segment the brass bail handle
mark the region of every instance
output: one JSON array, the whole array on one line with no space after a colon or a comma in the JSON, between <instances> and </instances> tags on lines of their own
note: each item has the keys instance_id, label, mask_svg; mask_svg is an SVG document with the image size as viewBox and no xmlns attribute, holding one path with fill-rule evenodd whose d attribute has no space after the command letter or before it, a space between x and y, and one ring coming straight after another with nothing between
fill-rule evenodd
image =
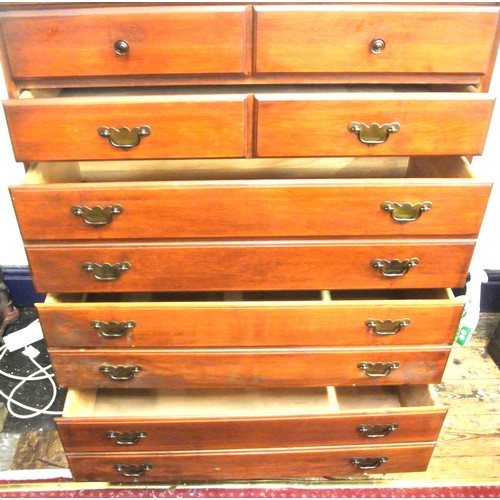
<instances>
[{"instance_id":1,"label":"brass bail handle","mask_svg":"<svg viewBox=\"0 0 500 500\"><path fill-rule=\"evenodd\" d=\"M405 275L413 268L418 266L420 262L419 258L414 258L401 260L397 259L390 260L376 258L371 261L370 265L381 273L381 275L387 278L394 278L401 277Z\"/></svg>"},{"instance_id":2,"label":"brass bail handle","mask_svg":"<svg viewBox=\"0 0 500 500\"><path fill-rule=\"evenodd\" d=\"M383 336L394 335L398 333L402 328L406 328L411 324L411 320L407 318L403 319L394 320L381 320L370 318L365 321L365 325L372 330L375 334Z\"/></svg>"},{"instance_id":3,"label":"brass bail handle","mask_svg":"<svg viewBox=\"0 0 500 500\"><path fill-rule=\"evenodd\" d=\"M105 207L99 206L90 207L77 205L71 207L71 212L76 216L80 216L81 218L86 224L94 226L100 226L109 224L112 220L113 216L123 213L123 207L117 204L115 205L109 205Z\"/></svg>"},{"instance_id":4,"label":"brass bail handle","mask_svg":"<svg viewBox=\"0 0 500 500\"><path fill-rule=\"evenodd\" d=\"M146 438L148 435L148 433L144 431L127 431L123 432L113 431L109 431L104 434L106 438L114 441L116 445L125 446L129 446L137 444L140 440Z\"/></svg>"},{"instance_id":5,"label":"brass bail handle","mask_svg":"<svg viewBox=\"0 0 500 500\"><path fill-rule=\"evenodd\" d=\"M98 370L102 373L109 376L110 379L117 381L125 381L130 380L138 373L142 370L142 367L137 365L131 366L127 366L119 365L117 366L101 366Z\"/></svg>"},{"instance_id":6,"label":"brass bail handle","mask_svg":"<svg viewBox=\"0 0 500 500\"><path fill-rule=\"evenodd\" d=\"M365 458L351 458L350 463L356 466L360 470L371 470L376 469L389 460L388 457L376 457L374 458L370 457Z\"/></svg>"},{"instance_id":7,"label":"brass bail handle","mask_svg":"<svg viewBox=\"0 0 500 500\"><path fill-rule=\"evenodd\" d=\"M132 265L127 261L113 264L106 262L102 264L89 262L82 263L82 269L92 274L95 279L101 281L113 281L119 279L122 273L130 269L131 269Z\"/></svg>"},{"instance_id":8,"label":"brass bail handle","mask_svg":"<svg viewBox=\"0 0 500 500\"><path fill-rule=\"evenodd\" d=\"M126 335L133 330L136 326L136 322L131 320L119 322L113 321L109 321L109 322L97 320L90 321L90 326L94 329L99 330L100 334L105 337L113 338L117 338L122 337Z\"/></svg>"},{"instance_id":9,"label":"brass bail handle","mask_svg":"<svg viewBox=\"0 0 500 500\"><path fill-rule=\"evenodd\" d=\"M378 362L374 363L368 362L362 362L358 363L357 367L366 374L365 375L371 378L379 378L386 377L393 371L400 367L400 363L396 361L386 363Z\"/></svg>"},{"instance_id":10,"label":"brass bail handle","mask_svg":"<svg viewBox=\"0 0 500 500\"><path fill-rule=\"evenodd\" d=\"M423 213L428 212L432 207L432 202L428 201L415 203L406 202L401 204L397 202L386 201L381 204L381 209L389 213L391 217L394 221L402 224L415 221L419 219Z\"/></svg>"},{"instance_id":11,"label":"brass bail handle","mask_svg":"<svg viewBox=\"0 0 500 500\"><path fill-rule=\"evenodd\" d=\"M113 467L117 472L121 472L124 477L140 477L144 475L148 471L152 470L153 466L149 464L117 464Z\"/></svg>"},{"instance_id":12,"label":"brass bail handle","mask_svg":"<svg viewBox=\"0 0 500 500\"><path fill-rule=\"evenodd\" d=\"M398 122L394 122L387 124L380 125L377 123L373 123L369 125L356 121L352 121L347 127L349 132L356 134L360 142L369 146L373 146L384 143L386 142L391 134L396 134L402 128Z\"/></svg>"},{"instance_id":13,"label":"brass bail handle","mask_svg":"<svg viewBox=\"0 0 500 500\"><path fill-rule=\"evenodd\" d=\"M141 138L150 136L152 132L151 126L146 125L138 126L131 129L127 127L116 128L105 126L99 127L97 131L99 136L108 139L110 144L115 148L127 150L135 147L139 145L141 141Z\"/></svg>"},{"instance_id":14,"label":"brass bail handle","mask_svg":"<svg viewBox=\"0 0 500 500\"><path fill-rule=\"evenodd\" d=\"M368 438L381 438L385 437L396 430L397 430L398 426L397 424L390 424L384 425L380 424L374 425L362 424L357 427L358 431L364 436Z\"/></svg>"}]
</instances>

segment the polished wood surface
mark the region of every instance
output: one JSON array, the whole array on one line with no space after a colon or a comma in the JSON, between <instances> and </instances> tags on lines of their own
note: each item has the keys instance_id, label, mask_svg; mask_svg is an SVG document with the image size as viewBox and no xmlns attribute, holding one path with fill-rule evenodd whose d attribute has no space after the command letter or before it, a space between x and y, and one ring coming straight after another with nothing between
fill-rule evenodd
<instances>
[{"instance_id":1,"label":"polished wood surface","mask_svg":"<svg viewBox=\"0 0 500 500\"><path fill-rule=\"evenodd\" d=\"M11 194L24 240L45 240L173 238L204 238L329 236L478 235L491 187L489 182L468 178L454 179L445 172L441 178L361 179L286 180L282 179L233 181L111 182L33 184L11 187ZM432 202L432 210L421 215L418 220L404 224L394 221L389 213L380 207L387 200L401 203ZM97 227L89 225L70 211L73 206L104 207L120 204L124 211L108 224ZM476 201L465 210L464 199ZM436 168L440 168L440 160L435 159Z\"/></svg>"},{"instance_id":2,"label":"polished wood surface","mask_svg":"<svg viewBox=\"0 0 500 500\"><path fill-rule=\"evenodd\" d=\"M363 73L486 73L498 19L498 9L471 8L452 6L381 6L377 5L319 6L289 5L284 7L256 7L256 72L261 73L326 73L330 72ZM383 39L386 45L382 52L375 54L370 51L370 45L373 39Z\"/></svg>"},{"instance_id":3,"label":"polished wood surface","mask_svg":"<svg viewBox=\"0 0 500 500\"><path fill-rule=\"evenodd\" d=\"M340 240L193 242L119 244L25 245L33 274L34 284L38 292L85 292L243 290L363 289L460 287L464 285L474 246L474 240ZM399 278L387 278L370 265L373 259L401 260L419 258L420 264ZM99 281L82 267L85 262L112 264L129 261L131 268L114 281Z\"/></svg>"},{"instance_id":4,"label":"polished wood surface","mask_svg":"<svg viewBox=\"0 0 500 500\"><path fill-rule=\"evenodd\" d=\"M310 95L308 99L304 95L282 96L279 100L273 95L257 96L257 126L256 155L260 157L275 156L352 156L481 154L483 149L493 108L493 101L485 94L434 94L430 95L409 93L389 94L362 94L353 95L336 94ZM362 143L354 133L349 132L348 125L352 122L387 124L400 123L400 131L390 135L385 143L369 146Z\"/></svg>"},{"instance_id":5,"label":"polished wood surface","mask_svg":"<svg viewBox=\"0 0 500 500\"><path fill-rule=\"evenodd\" d=\"M56 10L44 12L21 13L3 18L1 22L4 33L12 76L17 79L30 78L125 75L190 74L242 73L244 48L244 7L167 7L121 8L120 13L113 9L88 9L84 11L62 11ZM119 40L125 40L130 47L127 55L116 55L113 44ZM36 47L36 57L33 57L33 47Z\"/></svg>"},{"instance_id":6,"label":"polished wood surface","mask_svg":"<svg viewBox=\"0 0 500 500\"><path fill-rule=\"evenodd\" d=\"M328 347L359 346L447 344L452 343L464 303L450 299L396 299L370 298L367 292L363 300L334 299L326 302L297 300L224 301L188 302L112 302L106 301L83 303L42 303L37 306L46 341L50 347L96 347L111 348L134 347L180 347L323 346ZM90 325L95 320L121 322L134 321L136 326L122 337L107 338ZM378 335L364 323L370 318L385 320L409 319L412 323L393 335Z\"/></svg>"},{"instance_id":7,"label":"polished wood surface","mask_svg":"<svg viewBox=\"0 0 500 500\"><path fill-rule=\"evenodd\" d=\"M15 154L18 161L65 160L79 160L157 158L239 157L244 157L244 96L212 98L208 97L181 98L177 97L136 96L132 97L108 97L90 98L80 97L7 100L4 105ZM140 144L128 150L113 147L107 139L97 134L100 127L137 127L147 125L151 128L151 136L141 138Z\"/></svg>"},{"instance_id":8,"label":"polished wood surface","mask_svg":"<svg viewBox=\"0 0 500 500\"><path fill-rule=\"evenodd\" d=\"M120 482L124 481L141 482L147 481L192 480L249 479L312 477L359 474L359 470L349 462L351 458L371 458L381 456L389 458L377 469L362 472L370 473L417 471L425 471L433 450L434 444L418 444L370 448L356 447L331 448L327 447L299 449L247 450L228 452L202 452L134 454L68 454L68 461L76 480L87 481L103 481ZM145 464L151 464L153 468L140 478L125 477L114 469L115 464Z\"/></svg>"},{"instance_id":9,"label":"polished wood surface","mask_svg":"<svg viewBox=\"0 0 500 500\"><path fill-rule=\"evenodd\" d=\"M154 388L267 387L315 387L331 385L363 385L426 384L439 383L449 354L449 347L421 347L417 348L367 349L299 349L284 348L280 349L164 349L150 350L136 349L104 350L50 349L50 356L58 384L63 387L98 388ZM128 381L114 381L107 375L100 372L100 366L141 366L142 370ZM384 377L368 377L357 365L362 362L381 363L399 362L401 366Z\"/></svg>"}]
</instances>

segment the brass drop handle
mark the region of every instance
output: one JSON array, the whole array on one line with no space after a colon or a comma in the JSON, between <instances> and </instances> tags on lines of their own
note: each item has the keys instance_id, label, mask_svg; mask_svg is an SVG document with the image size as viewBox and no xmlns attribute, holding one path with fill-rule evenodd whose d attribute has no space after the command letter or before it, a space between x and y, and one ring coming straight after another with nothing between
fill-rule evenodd
<instances>
[{"instance_id":1,"label":"brass drop handle","mask_svg":"<svg viewBox=\"0 0 500 500\"><path fill-rule=\"evenodd\" d=\"M131 269L132 265L127 261L113 264L106 262L102 264L89 262L82 263L82 269L92 274L96 280L103 281L112 281L116 280L120 277L122 273L130 269Z\"/></svg>"},{"instance_id":2,"label":"brass drop handle","mask_svg":"<svg viewBox=\"0 0 500 500\"><path fill-rule=\"evenodd\" d=\"M142 137L146 137L150 136L152 132L151 127L143 125L131 129L127 127L116 128L104 126L98 128L97 132L102 138L107 138L112 146L121 149L127 150L139 145Z\"/></svg>"},{"instance_id":3,"label":"brass drop handle","mask_svg":"<svg viewBox=\"0 0 500 500\"><path fill-rule=\"evenodd\" d=\"M386 45L385 41L382 39L378 38L373 40L372 40L370 44L370 51L374 54L378 54L382 52L385 49Z\"/></svg>"},{"instance_id":4,"label":"brass drop handle","mask_svg":"<svg viewBox=\"0 0 500 500\"><path fill-rule=\"evenodd\" d=\"M102 373L109 376L112 380L119 381L124 381L131 380L135 374L140 372L142 369L142 367L137 365L131 366L125 366L120 365L116 366L101 366L98 370Z\"/></svg>"},{"instance_id":5,"label":"brass drop handle","mask_svg":"<svg viewBox=\"0 0 500 500\"><path fill-rule=\"evenodd\" d=\"M105 437L109 439L114 440L115 444L122 446L129 446L137 444L140 440L146 438L148 435L148 433L144 431L128 431L122 432L114 431L110 431L105 433Z\"/></svg>"},{"instance_id":6,"label":"brass drop handle","mask_svg":"<svg viewBox=\"0 0 500 500\"><path fill-rule=\"evenodd\" d=\"M102 336L106 337L115 338L123 337L137 326L135 321L126 321L118 322L112 321L108 322L104 321L94 320L90 322L90 326L95 329L99 330Z\"/></svg>"},{"instance_id":7,"label":"brass drop handle","mask_svg":"<svg viewBox=\"0 0 500 500\"><path fill-rule=\"evenodd\" d=\"M86 224L94 226L100 226L109 224L112 220L112 216L121 214L124 208L120 205L110 205L105 207L99 206L89 207L76 205L71 207L71 212L76 216L80 216Z\"/></svg>"},{"instance_id":8,"label":"brass drop handle","mask_svg":"<svg viewBox=\"0 0 500 500\"><path fill-rule=\"evenodd\" d=\"M350 463L356 466L360 470L371 470L376 469L389 460L388 457L378 457L374 458L368 457L370 458L351 458Z\"/></svg>"},{"instance_id":9,"label":"brass drop handle","mask_svg":"<svg viewBox=\"0 0 500 500\"><path fill-rule=\"evenodd\" d=\"M403 259L405 260L394 259L390 261L389 260L376 258L372 260L370 264L374 269L379 270L383 277L392 278L401 277L407 274L411 268L418 266L420 262L419 258Z\"/></svg>"},{"instance_id":10,"label":"brass drop handle","mask_svg":"<svg viewBox=\"0 0 500 500\"><path fill-rule=\"evenodd\" d=\"M408 202L401 204L397 202L386 201L381 204L381 209L389 213L392 219L397 222L402 224L415 221L424 213L428 211L432 208L432 202L428 201L415 203L415 204Z\"/></svg>"},{"instance_id":11,"label":"brass drop handle","mask_svg":"<svg viewBox=\"0 0 500 500\"><path fill-rule=\"evenodd\" d=\"M357 427L358 431L364 436L368 438L379 438L386 437L389 433L393 432L398 428L398 424L378 425L374 425L362 424Z\"/></svg>"},{"instance_id":12,"label":"brass drop handle","mask_svg":"<svg viewBox=\"0 0 500 500\"><path fill-rule=\"evenodd\" d=\"M129 52L130 47L129 46L128 42L124 40L117 40L114 44L114 50L117 55L122 56L127 55Z\"/></svg>"},{"instance_id":13,"label":"brass drop handle","mask_svg":"<svg viewBox=\"0 0 500 500\"><path fill-rule=\"evenodd\" d=\"M121 472L124 477L140 477L144 475L148 471L152 470L153 466L150 464L117 464L113 467L117 472Z\"/></svg>"},{"instance_id":14,"label":"brass drop handle","mask_svg":"<svg viewBox=\"0 0 500 500\"><path fill-rule=\"evenodd\" d=\"M400 128L400 124L396 122L380 125L377 123L373 123L369 125L360 122L354 121L348 124L348 131L357 135L358 139L364 144L370 146L374 146L378 144L381 144L387 141L390 135L399 132Z\"/></svg>"},{"instance_id":15,"label":"brass drop handle","mask_svg":"<svg viewBox=\"0 0 500 500\"><path fill-rule=\"evenodd\" d=\"M411 320L407 318L403 319L393 320L379 320L370 318L365 321L365 325L370 328L371 328L374 333L381 336L394 335L398 333L401 329L406 327L411 324Z\"/></svg>"},{"instance_id":16,"label":"brass drop handle","mask_svg":"<svg viewBox=\"0 0 500 500\"><path fill-rule=\"evenodd\" d=\"M361 362L356 366L365 373L365 375L371 378L380 378L388 376L392 372L400 367L400 362L392 362L386 363L378 362L374 363L368 362Z\"/></svg>"}]
</instances>

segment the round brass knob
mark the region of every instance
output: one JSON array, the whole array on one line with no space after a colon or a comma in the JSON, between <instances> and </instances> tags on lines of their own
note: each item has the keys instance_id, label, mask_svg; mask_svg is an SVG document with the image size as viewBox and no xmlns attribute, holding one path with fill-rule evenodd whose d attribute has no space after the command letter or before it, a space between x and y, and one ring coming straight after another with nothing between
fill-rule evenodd
<instances>
[{"instance_id":1,"label":"round brass knob","mask_svg":"<svg viewBox=\"0 0 500 500\"><path fill-rule=\"evenodd\" d=\"M123 40L117 40L114 44L114 49L116 54L121 55L119 56L127 55L129 51L129 45L127 41Z\"/></svg>"},{"instance_id":2,"label":"round brass knob","mask_svg":"<svg viewBox=\"0 0 500 500\"><path fill-rule=\"evenodd\" d=\"M373 39L370 45L370 51L374 54L378 54L382 52L385 49L386 45L385 41L382 39Z\"/></svg>"}]
</instances>

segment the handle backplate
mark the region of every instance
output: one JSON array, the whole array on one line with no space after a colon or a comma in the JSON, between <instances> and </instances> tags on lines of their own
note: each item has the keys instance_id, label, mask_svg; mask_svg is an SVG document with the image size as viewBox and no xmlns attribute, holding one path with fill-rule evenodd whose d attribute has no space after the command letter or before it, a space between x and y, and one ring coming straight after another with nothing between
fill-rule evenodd
<instances>
[{"instance_id":1,"label":"handle backplate","mask_svg":"<svg viewBox=\"0 0 500 500\"><path fill-rule=\"evenodd\" d=\"M384 277L388 278L392 278L401 277L407 274L411 268L418 266L420 262L419 258L414 258L401 260L397 259L389 260L377 258L372 260L370 264L373 268L378 270Z\"/></svg>"},{"instance_id":2,"label":"handle backplate","mask_svg":"<svg viewBox=\"0 0 500 500\"><path fill-rule=\"evenodd\" d=\"M362 362L358 363L357 367L366 374L365 375L371 378L379 378L388 376L392 372L400 367L400 363L396 361L387 363L379 362L374 363L370 362Z\"/></svg>"},{"instance_id":3,"label":"handle backplate","mask_svg":"<svg viewBox=\"0 0 500 500\"><path fill-rule=\"evenodd\" d=\"M123 149L127 150L137 146L140 144L141 138L150 136L152 132L151 128L147 125L131 128L123 127L118 128L103 126L98 128L97 132L102 138L107 138L112 146L119 149Z\"/></svg>"},{"instance_id":4,"label":"handle backplate","mask_svg":"<svg viewBox=\"0 0 500 500\"><path fill-rule=\"evenodd\" d=\"M388 461L388 457L376 457L372 458L368 457L366 458L351 458L350 463L356 466L360 470L371 470L376 469L384 463Z\"/></svg>"},{"instance_id":5,"label":"handle backplate","mask_svg":"<svg viewBox=\"0 0 500 500\"><path fill-rule=\"evenodd\" d=\"M369 125L361 122L354 121L348 124L348 131L357 135L360 142L369 146L374 146L386 142L391 134L397 133L401 129L399 122L394 122L387 124L380 125L377 123L373 123Z\"/></svg>"},{"instance_id":6,"label":"handle backplate","mask_svg":"<svg viewBox=\"0 0 500 500\"><path fill-rule=\"evenodd\" d=\"M138 373L142 370L142 367L137 365L127 366L120 365L116 366L111 366L108 365L99 367L99 371L104 374L109 376L110 379L117 381L126 381L130 380Z\"/></svg>"},{"instance_id":7,"label":"handle backplate","mask_svg":"<svg viewBox=\"0 0 500 500\"><path fill-rule=\"evenodd\" d=\"M152 470L153 466L150 464L117 464L113 467L117 472L121 472L124 477L140 477L144 475L148 471Z\"/></svg>"},{"instance_id":8,"label":"handle backplate","mask_svg":"<svg viewBox=\"0 0 500 500\"><path fill-rule=\"evenodd\" d=\"M120 277L122 273L130 269L133 266L127 261L113 264L106 262L102 264L89 262L82 263L82 269L92 274L96 280L103 281L112 281L116 280Z\"/></svg>"},{"instance_id":9,"label":"handle backplate","mask_svg":"<svg viewBox=\"0 0 500 500\"><path fill-rule=\"evenodd\" d=\"M119 322L113 321L106 322L106 321L94 320L90 322L90 326L95 329L99 330L102 336L107 337L115 338L122 337L126 335L136 327L136 322L131 320Z\"/></svg>"},{"instance_id":10,"label":"handle backplate","mask_svg":"<svg viewBox=\"0 0 500 500\"><path fill-rule=\"evenodd\" d=\"M383 336L394 335L398 333L401 329L406 327L411 324L411 320L407 318L403 319L391 320L381 320L369 318L365 321L365 325L371 329L375 334Z\"/></svg>"},{"instance_id":11,"label":"handle backplate","mask_svg":"<svg viewBox=\"0 0 500 500\"><path fill-rule=\"evenodd\" d=\"M412 222L418 220L423 213L429 211L432 207L432 202L428 201L415 203L415 204L408 202L401 204L397 202L386 201L381 204L381 209L389 213L393 220L401 224Z\"/></svg>"},{"instance_id":12,"label":"handle backplate","mask_svg":"<svg viewBox=\"0 0 500 500\"><path fill-rule=\"evenodd\" d=\"M105 437L114 441L116 445L125 446L129 446L137 444L140 440L147 437L148 433L144 431L127 431L123 432L113 431L109 431L105 433Z\"/></svg>"},{"instance_id":13,"label":"handle backplate","mask_svg":"<svg viewBox=\"0 0 500 500\"><path fill-rule=\"evenodd\" d=\"M357 427L358 431L364 436L368 438L379 438L386 437L389 433L393 432L398 428L398 424L392 424L384 425L378 424L376 425L362 424Z\"/></svg>"},{"instance_id":14,"label":"handle backplate","mask_svg":"<svg viewBox=\"0 0 500 500\"><path fill-rule=\"evenodd\" d=\"M85 223L94 226L100 226L109 224L112 220L113 216L121 214L124 208L120 205L110 205L105 207L99 206L89 207L76 205L71 207L71 211L75 216L80 216Z\"/></svg>"}]
</instances>

